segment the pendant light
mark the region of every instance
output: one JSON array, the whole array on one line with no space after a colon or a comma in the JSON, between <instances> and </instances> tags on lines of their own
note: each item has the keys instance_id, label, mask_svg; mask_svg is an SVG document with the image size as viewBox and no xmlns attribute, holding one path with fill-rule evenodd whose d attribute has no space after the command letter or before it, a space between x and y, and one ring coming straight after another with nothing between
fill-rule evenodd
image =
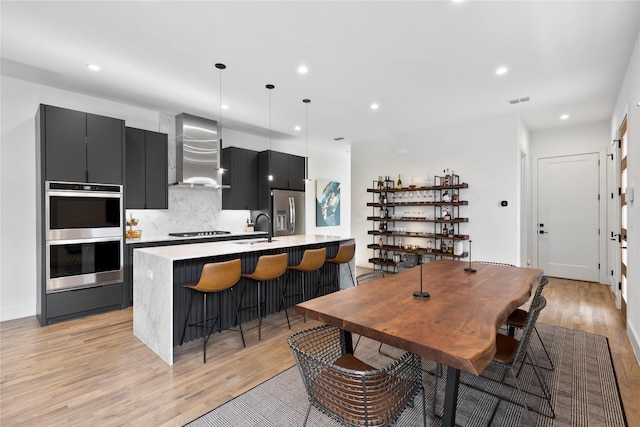
<instances>
[{"instance_id":1,"label":"pendant light","mask_svg":"<svg viewBox=\"0 0 640 427\"><path fill-rule=\"evenodd\" d=\"M309 177L308 172L308 104L311 102L310 99L303 99L303 103L305 104L305 134L306 144L305 167L305 177L303 181L306 183L308 183L312 181Z\"/></svg>"},{"instance_id":2,"label":"pendant light","mask_svg":"<svg viewBox=\"0 0 640 427\"><path fill-rule=\"evenodd\" d=\"M274 178L272 172L271 149L272 151L272 138L271 115L271 90L276 87L272 84L267 84L266 87L269 91L269 159L268 180L272 182Z\"/></svg>"},{"instance_id":3,"label":"pendant light","mask_svg":"<svg viewBox=\"0 0 640 427\"><path fill-rule=\"evenodd\" d=\"M219 133L218 137L219 141L219 149L221 155L223 139L222 138L222 70L226 69L226 65L221 63L216 63L215 66L219 71L219 119L218 123ZM226 170L219 163L218 166L219 175L223 174ZM222 182L219 180L219 184ZM218 157L221 158L221 156Z\"/></svg>"}]
</instances>

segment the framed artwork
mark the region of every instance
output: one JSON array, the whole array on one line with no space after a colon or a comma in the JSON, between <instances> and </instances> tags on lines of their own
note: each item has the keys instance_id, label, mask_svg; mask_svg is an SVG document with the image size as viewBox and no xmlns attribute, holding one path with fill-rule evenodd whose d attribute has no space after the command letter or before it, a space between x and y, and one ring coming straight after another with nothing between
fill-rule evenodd
<instances>
[{"instance_id":1,"label":"framed artwork","mask_svg":"<svg viewBox=\"0 0 640 427\"><path fill-rule=\"evenodd\" d=\"M321 180L316 180L316 227L336 226L340 225L340 182Z\"/></svg>"}]
</instances>

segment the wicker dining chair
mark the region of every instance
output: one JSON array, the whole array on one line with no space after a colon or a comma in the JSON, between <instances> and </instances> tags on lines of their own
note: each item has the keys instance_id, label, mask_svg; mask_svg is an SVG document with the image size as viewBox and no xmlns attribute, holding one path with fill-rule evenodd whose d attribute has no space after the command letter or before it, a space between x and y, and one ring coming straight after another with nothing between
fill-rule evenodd
<instances>
[{"instance_id":1,"label":"wicker dining chair","mask_svg":"<svg viewBox=\"0 0 640 427\"><path fill-rule=\"evenodd\" d=\"M507 319L506 324L509 330L509 335L514 336L513 328L523 329L525 325L528 312L525 310L518 308L511 313ZM534 331L540 343L549 363L549 366L538 366L543 369L553 371L555 368L550 355L540 334L534 324ZM532 305L534 305L538 299L542 297L543 288L548 284L548 279L543 276L540 280L532 301Z\"/></svg>"},{"instance_id":2,"label":"wicker dining chair","mask_svg":"<svg viewBox=\"0 0 640 427\"><path fill-rule=\"evenodd\" d=\"M490 388L479 388L471 384L460 381L464 384L479 391L525 408L525 413L530 425L536 425L535 421L531 414L531 410L551 418L555 418L555 413L552 402L552 398L550 390L540 371L535 359L535 355L530 348L530 340L540 312L546 305L546 299L540 295L532 304L528 312L522 335L519 341L515 337L496 333L496 353L491 364L506 369L505 374L499 379L487 376L482 376L485 380L494 381L509 386L506 380L506 372L510 373L514 383L514 387L522 397L518 401L492 392ZM545 400L550 410L550 415L529 407L526 403L526 395L531 393L521 387L518 377L520 370L516 374L515 367L519 364L524 364L527 359L533 368L535 375L544 395L539 397ZM432 411L435 415L438 385L438 376L435 376L434 387L435 394L432 404Z\"/></svg>"},{"instance_id":3,"label":"wicker dining chair","mask_svg":"<svg viewBox=\"0 0 640 427\"><path fill-rule=\"evenodd\" d=\"M376 369L348 353L344 354L344 339L339 329L329 325L323 325L294 333L289 337L288 342L304 383L309 402L303 425L306 425L312 406L344 426L390 426L395 424L404 410L413 405L415 396L422 392L423 423L426 427L426 398L422 381L421 360L419 356L407 353L390 365L380 369Z\"/></svg>"},{"instance_id":4,"label":"wicker dining chair","mask_svg":"<svg viewBox=\"0 0 640 427\"><path fill-rule=\"evenodd\" d=\"M515 332L515 329L523 329L528 312L525 310L518 308L510 314L506 322L509 335L513 336ZM555 368L550 355L540 334L536 328L534 328L537 338L546 356L549 366L538 366L543 369L553 371ZM532 301L532 304L540 297L544 288L548 284L548 279L543 276L540 280ZM516 267L513 265L499 262L481 261L475 261L476 263L494 265Z\"/></svg>"}]
</instances>

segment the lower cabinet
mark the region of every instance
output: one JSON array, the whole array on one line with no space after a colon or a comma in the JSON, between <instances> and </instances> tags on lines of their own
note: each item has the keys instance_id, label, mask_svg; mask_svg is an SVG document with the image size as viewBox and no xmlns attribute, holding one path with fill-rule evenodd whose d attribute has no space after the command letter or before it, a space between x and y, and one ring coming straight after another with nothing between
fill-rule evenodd
<instances>
[{"instance_id":1,"label":"lower cabinet","mask_svg":"<svg viewBox=\"0 0 640 427\"><path fill-rule=\"evenodd\" d=\"M41 319L41 325L49 324L70 319L117 309L123 308L123 283L117 283L113 284L81 289L77 289L48 294L46 296L46 319Z\"/></svg>"}]
</instances>

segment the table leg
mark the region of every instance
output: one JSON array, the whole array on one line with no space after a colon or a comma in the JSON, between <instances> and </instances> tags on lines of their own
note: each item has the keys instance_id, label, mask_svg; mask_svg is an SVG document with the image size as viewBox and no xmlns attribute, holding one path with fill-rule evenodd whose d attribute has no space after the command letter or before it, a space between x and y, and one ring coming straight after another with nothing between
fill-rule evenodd
<instances>
[{"instance_id":1,"label":"table leg","mask_svg":"<svg viewBox=\"0 0 640 427\"><path fill-rule=\"evenodd\" d=\"M460 370L452 367L447 367L447 377L445 393L444 408L442 423L443 426L455 426L455 420L460 374Z\"/></svg>"},{"instance_id":2,"label":"table leg","mask_svg":"<svg viewBox=\"0 0 640 427\"><path fill-rule=\"evenodd\" d=\"M341 329L341 334L343 337L344 346L343 350L343 354L348 354L346 353L352 354L354 353L353 346L352 333L348 331L342 330Z\"/></svg>"}]
</instances>

